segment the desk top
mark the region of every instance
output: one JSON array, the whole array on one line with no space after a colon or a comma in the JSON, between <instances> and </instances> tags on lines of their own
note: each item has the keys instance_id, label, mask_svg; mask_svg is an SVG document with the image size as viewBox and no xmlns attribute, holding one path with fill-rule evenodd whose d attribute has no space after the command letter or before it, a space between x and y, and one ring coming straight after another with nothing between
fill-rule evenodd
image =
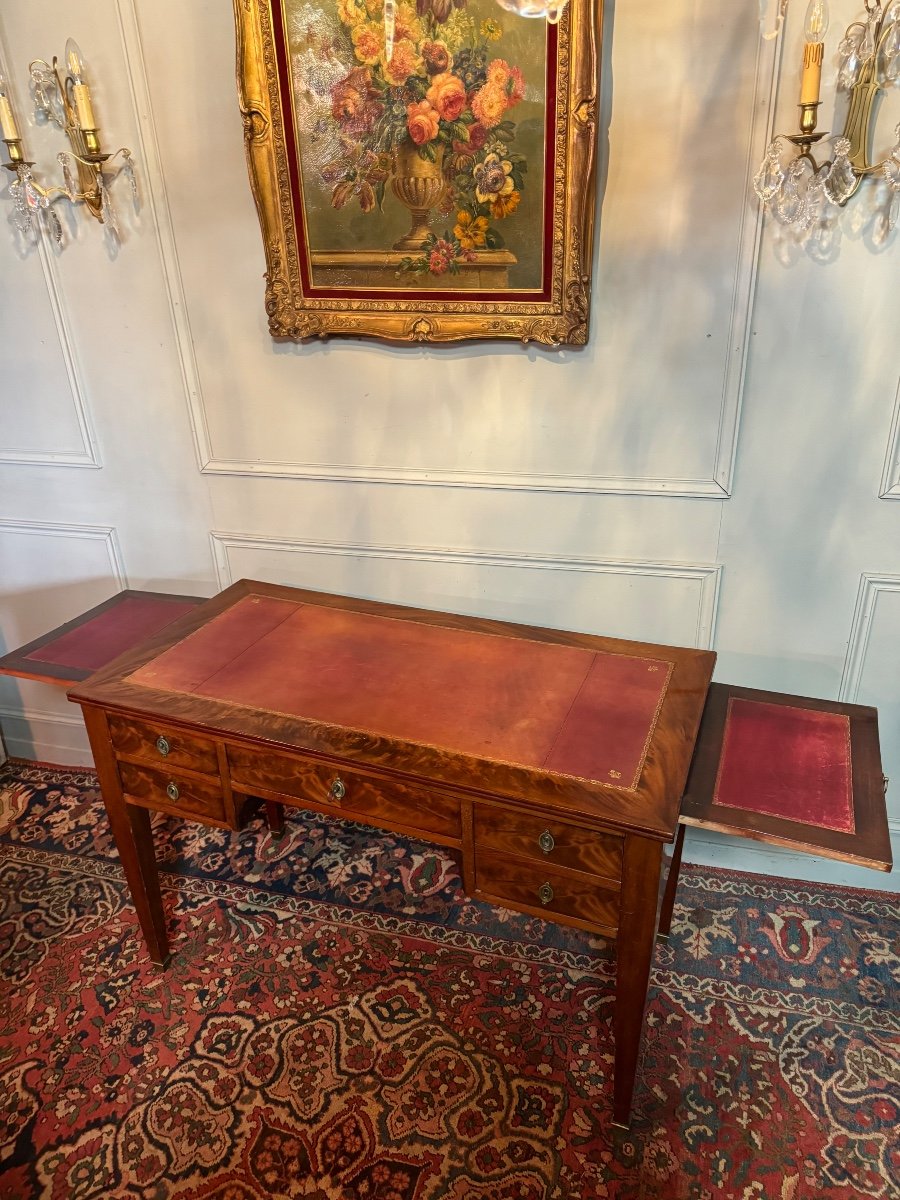
<instances>
[{"instance_id":1,"label":"desk top","mask_svg":"<svg viewBox=\"0 0 900 1200\"><path fill-rule=\"evenodd\" d=\"M558 807L670 837L676 826L679 802L715 657L711 652L643 644L463 617L241 581L69 693L71 699L170 719L476 789L533 795Z\"/></svg>"}]
</instances>

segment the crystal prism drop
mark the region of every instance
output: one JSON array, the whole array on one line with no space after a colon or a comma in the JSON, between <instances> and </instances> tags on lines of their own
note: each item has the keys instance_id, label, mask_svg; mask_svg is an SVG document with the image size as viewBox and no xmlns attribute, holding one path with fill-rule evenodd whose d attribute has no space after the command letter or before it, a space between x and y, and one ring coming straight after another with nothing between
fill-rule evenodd
<instances>
[{"instance_id":1,"label":"crystal prism drop","mask_svg":"<svg viewBox=\"0 0 900 1200\"><path fill-rule=\"evenodd\" d=\"M384 61L388 64L393 56L396 20L395 0L384 0L384 5L383 18L385 42Z\"/></svg>"},{"instance_id":2,"label":"crystal prism drop","mask_svg":"<svg viewBox=\"0 0 900 1200\"><path fill-rule=\"evenodd\" d=\"M52 206L48 206L47 211L47 219L51 233L58 246L62 246L62 228L58 217Z\"/></svg>"},{"instance_id":3,"label":"crystal prism drop","mask_svg":"<svg viewBox=\"0 0 900 1200\"><path fill-rule=\"evenodd\" d=\"M824 186L827 196L834 204L841 205L846 201L856 188L857 178L849 161L848 157L850 145L846 139L842 138L835 143L835 158L824 181Z\"/></svg>"},{"instance_id":4,"label":"crystal prism drop","mask_svg":"<svg viewBox=\"0 0 900 1200\"><path fill-rule=\"evenodd\" d=\"M102 219L108 226L113 235L118 237L119 231L116 215L110 196L108 187L102 184L100 185L101 199L101 213Z\"/></svg>"},{"instance_id":5,"label":"crystal prism drop","mask_svg":"<svg viewBox=\"0 0 900 1200\"><path fill-rule=\"evenodd\" d=\"M133 159L128 151L124 151L123 154L125 164L123 169L128 179L130 185L133 201L137 204L139 197Z\"/></svg>"},{"instance_id":6,"label":"crystal prism drop","mask_svg":"<svg viewBox=\"0 0 900 1200\"><path fill-rule=\"evenodd\" d=\"M806 161L802 159L797 159L790 166L782 189L773 202L772 209L777 219L786 225L791 225L800 220L804 213L804 195L802 190L804 178L807 174L808 168Z\"/></svg>"},{"instance_id":7,"label":"crystal prism drop","mask_svg":"<svg viewBox=\"0 0 900 1200\"><path fill-rule=\"evenodd\" d=\"M785 176L779 162L779 152L777 140L771 143L767 150L764 161L754 178L753 182L754 190L761 201L765 204L772 200L781 189Z\"/></svg>"},{"instance_id":8,"label":"crystal prism drop","mask_svg":"<svg viewBox=\"0 0 900 1200\"><path fill-rule=\"evenodd\" d=\"M900 193L900 161L894 152L892 156L885 160L883 167L883 174L889 185L894 193Z\"/></svg>"},{"instance_id":9,"label":"crystal prism drop","mask_svg":"<svg viewBox=\"0 0 900 1200\"><path fill-rule=\"evenodd\" d=\"M68 197L71 201L75 201L78 191L78 187L73 174L71 162L69 155L64 152L60 152L57 157L63 171L65 185Z\"/></svg>"}]
</instances>

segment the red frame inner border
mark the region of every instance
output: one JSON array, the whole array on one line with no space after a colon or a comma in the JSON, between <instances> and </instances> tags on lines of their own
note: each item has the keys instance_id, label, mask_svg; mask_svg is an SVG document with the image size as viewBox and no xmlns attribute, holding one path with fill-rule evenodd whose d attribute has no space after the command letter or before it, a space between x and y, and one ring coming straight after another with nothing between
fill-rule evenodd
<instances>
[{"instance_id":1,"label":"red frame inner border","mask_svg":"<svg viewBox=\"0 0 900 1200\"><path fill-rule=\"evenodd\" d=\"M547 134L545 152L544 230L542 262L544 286L541 290L514 293L515 300L525 302L549 301L552 297L552 221L556 155L557 26L548 24L546 93L547 97L545 130ZM303 245L308 245L301 201L301 180L290 84L291 75L283 20L282 0L271 0L270 9L272 14L278 72L278 85L285 131L291 189L292 208L298 239ZM391 290L367 291L363 289L339 289L314 286L309 276L305 254L300 253L300 269L304 295L325 299L354 298L376 300L496 301L498 297L508 295L508 290L483 291Z\"/></svg>"}]
</instances>

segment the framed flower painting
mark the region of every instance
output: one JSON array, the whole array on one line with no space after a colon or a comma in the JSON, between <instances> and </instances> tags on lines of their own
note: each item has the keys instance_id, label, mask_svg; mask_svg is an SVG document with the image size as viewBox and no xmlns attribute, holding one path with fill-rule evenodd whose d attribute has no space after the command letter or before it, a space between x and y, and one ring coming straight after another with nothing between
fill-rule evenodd
<instances>
[{"instance_id":1,"label":"framed flower painting","mask_svg":"<svg viewBox=\"0 0 900 1200\"><path fill-rule=\"evenodd\" d=\"M234 0L238 37L238 80L250 176L262 226L267 262L266 308L273 337L298 339L339 334L436 343L475 338L513 338L553 345L587 342L594 212L599 5L593 0L571 0L558 24L520 17L492 0Z\"/></svg>"}]
</instances>

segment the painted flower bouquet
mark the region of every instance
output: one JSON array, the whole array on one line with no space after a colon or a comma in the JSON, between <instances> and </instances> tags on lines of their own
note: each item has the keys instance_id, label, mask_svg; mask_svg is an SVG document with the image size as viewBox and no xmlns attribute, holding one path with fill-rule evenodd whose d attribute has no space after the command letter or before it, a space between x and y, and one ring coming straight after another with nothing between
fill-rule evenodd
<instances>
[{"instance_id":1,"label":"painted flower bouquet","mask_svg":"<svg viewBox=\"0 0 900 1200\"><path fill-rule=\"evenodd\" d=\"M494 225L519 207L527 165L523 157L509 151L517 127L506 115L524 98L525 83L520 69L492 53L492 45L502 37L502 28L494 18L476 22L463 0L338 0L337 7L342 29L342 61L354 64L331 86L331 115L338 127L342 154L322 170L324 180L332 185L331 202L336 209L356 200L364 213L383 207L387 186L414 214L413 230L396 247L416 251L400 263L400 271L436 275L456 272L480 250L500 248L504 241ZM440 237L429 231L427 214L433 206L456 222Z\"/></svg>"}]
</instances>

